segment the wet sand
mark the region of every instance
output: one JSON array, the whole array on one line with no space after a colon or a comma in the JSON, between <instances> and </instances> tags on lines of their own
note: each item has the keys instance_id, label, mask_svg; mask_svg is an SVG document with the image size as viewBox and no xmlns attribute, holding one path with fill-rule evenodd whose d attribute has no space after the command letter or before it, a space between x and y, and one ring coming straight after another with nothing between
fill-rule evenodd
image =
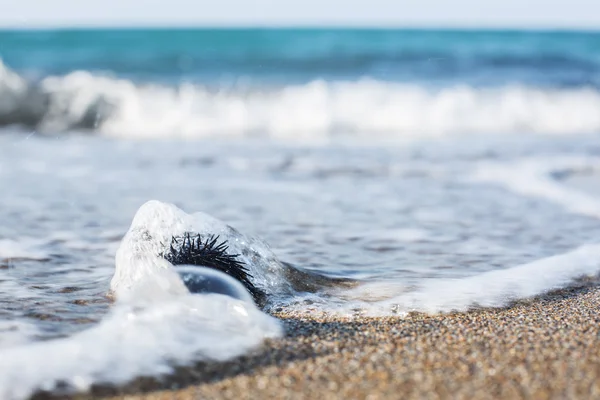
<instances>
[{"instance_id":1,"label":"wet sand","mask_svg":"<svg viewBox=\"0 0 600 400\"><path fill-rule=\"evenodd\" d=\"M255 353L225 364L211 365L200 364L193 368L183 368L161 382L141 379L123 388L95 388L93 398L130 399L246 399L274 398L297 399L405 399L409 398L446 399L513 399L524 398L547 399L585 399L600 398L600 289L595 283L582 284L578 288L556 292L500 310L478 310L470 312L432 316L417 314L404 318L364 319L305 318L283 313L277 316L285 321L288 333L284 339L269 341ZM76 397L91 398L90 394Z\"/></svg>"}]
</instances>

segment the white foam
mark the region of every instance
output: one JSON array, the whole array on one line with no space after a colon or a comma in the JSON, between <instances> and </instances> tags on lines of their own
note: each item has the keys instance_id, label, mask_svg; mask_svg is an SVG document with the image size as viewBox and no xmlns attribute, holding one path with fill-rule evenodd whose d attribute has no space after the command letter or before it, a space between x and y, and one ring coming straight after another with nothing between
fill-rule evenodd
<instances>
[{"instance_id":1,"label":"white foam","mask_svg":"<svg viewBox=\"0 0 600 400\"><path fill-rule=\"evenodd\" d=\"M401 282L390 280L364 284L354 289L341 291L325 299L314 296L309 297L313 305L309 307L299 301L291 306L299 311L316 310L334 314L351 315L359 309L362 315L375 316L403 315L412 311L431 313L459 311L463 312L475 307L504 307L514 300L530 298L557 289L566 287L582 276L594 276L600 273L600 244L591 244L582 246L570 252L501 270L495 270L464 278L429 280L415 287L409 287Z\"/></svg>"},{"instance_id":2,"label":"white foam","mask_svg":"<svg viewBox=\"0 0 600 400\"><path fill-rule=\"evenodd\" d=\"M0 61L0 120L2 115L8 115L17 112L27 94L28 88L27 82L17 74L12 71L4 65L1 59Z\"/></svg>"},{"instance_id":3,"label":"white foam","mask_svg":"<svg viewBox=\"0 0 600 400\"><path fill-rule=\"evenodd\" d=\"M378 135L398 137L441 136L452 134L479 133L522 133L565 134L600 131L600 92L584 89L555 91L521 87L506 87L495 90L455 87L430 92L420 87L372 81L362 81L350 83L335 83L316 81L308 84L288 87L268 92L240 93L211 93L201 87L183 86L176 90L157 87L136 88L126 83L118 86L119 94L111 92L112 97L116 98L117 112L100 125L100 132L114 136L160 137L165 136L196 137L214 135L242 136L255 134L284 138L328 136L337 132L359 135ZM78 89L83 92L94 91L96 86L104 87L105 82L89 75L89 82ZM61 87L52 87L60 93Z\"/></svg>"},{"instance_id":4,"label":"white foam","mask_svg":"<svg viewBox=\"0 0 600 400\"><path fill-rule=\"evenodd\" d=\"M0 72L0 119L35 127L41 131L61 131L80 128L95 129L107 135L144 138L159 137L250 136L256 134L280 138L324 138L341 133L357 136L403 138L460 134L534 133L539 134L566 134L600 132L600 92L592 88L548 89L520 86L507 86L496 88L479 88L462 85L437 89L428 89L420 86L365 79L351 82L318 81L275 88L217 91L190 84L173 87L154 85L137 85L127 80L95 75L85 71L77 71L65 76L47 77L37 86L27 85L22 78L4 67Z\"/></svg>"},{"instance_id":5,"label":"white foam","mask_svg":"<svg viewBox=\"0 0 600 400\"><path fill-rule=\"evenodd\" d=\"M37 389L53 390L60 381L66 383L71 390L86 390L94 383L106 383L121 384L140 376L156 376L171 372L174 366L189 364L200 360L223 361L240 355L260 345L265 338L281 336L282 331L276 320L263 313L252 304L217 294L196 295L186 294L166 294L156 290L157 285L152 285L151 293L155 301L141 302L139 292L135 302L127 301L116 305L109 315L97 326L68 338L34 343L2 350L0 361L0 398L8 400L28 398Z\"/></svg>"},{"instance_id":6,"label":"white foam","mask_svg":"<svg viewBox=\"0 0 600 400\"><path fill-rule=\"evenodd\" d=\"M5 320L0 320L0 349L4 348L13 347L17 345L22 345L31 341L35 336L40 334L39 329L33 324L25 321ZM0 288L5 289L4 285L0 284Z\"/></svg>"},{"instance_id":7,"label":"white foam","mask_svg":"<svg viewBox=\"0 0 600 400\"><path fill-rule=\"evenodd\" d=\"M572 170L593 169L600 170L600 160L582 157L577 158L531 159L508 163L491 163L487 162L480 165L469 178L470 181L482 183L493 183L504 187L516 193L548 200L563 207L571 212L596 218L600 218L600 198L562 184L551 177L552 172L563 170Z\"/></svg>"},{"instance_id":8,"label":"white foam","mask_svg":"<svg viewBox=\"0 0 600 400\"><path fill-rule=\"evenodd\" d=\"M141 376L157 376L171 372L174 366L188 365L198 361L224 361L246 353L257 347L267 338L280 337L283 332L279 321L259 310L249 296L239 299L219 294L190 294L172 265L157 255L163 250L161 243L170 243L170 234L187 230L210 227L212 232L229 231L225 225L216 220L198 214L191 216L171 205L153 201L141 207L117 252L117 270L111 286L116 296L116 302L106 317L95 327L69 337L41 342L27 343L30 332L10 326L2 334L2 344L10 342L13 346L3 348L0 360L0 399L26 399L38 390L52 390L65 383L68 390L85 391L94 383L120 384ZM221 272L222 278L238 292L246 290L241 283ZM261 267L268 264L257 251L254 255ZM228 238L240 241L244 238L230 231Z\"/></svg>"},{"instance_id":9,"label":"white foam","mask_svg":"<svg viewBox=\"0 0 600 400\"><path fill-rule=\"evenodd\" d=\"M386 301L384 304L397 305L405 309L431 312L446 311L463 311L475 305L485 307L502 307L515 300L527 298L569 285L573 280L583 276L594 275L600 273L600 244L582 246L568 253L550 257L503 270L495 270L464 279L431 281L418 290Z\"/></svg>"},{"instance_id":10,"label":"white foam","mask_svg":"<svg viewBox=\"0 0 600 400\"><path fill-rule=\"evenodd\" d=\"M0 239L0 261L7 260L18 259L45 260L50 256L40 248L44 241L32 238L22 238L18 241L10 239Z\"/></svg>"}]
</instances>

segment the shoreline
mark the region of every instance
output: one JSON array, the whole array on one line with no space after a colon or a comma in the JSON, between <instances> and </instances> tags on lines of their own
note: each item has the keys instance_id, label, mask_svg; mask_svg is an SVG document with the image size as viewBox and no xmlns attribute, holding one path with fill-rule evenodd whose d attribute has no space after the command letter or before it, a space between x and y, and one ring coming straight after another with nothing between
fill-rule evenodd
<instances>
[{"instance_id":1,"label":"shoreline","mask_svg":"<svg viewBox=\"0 0 600 400\"><path fill-rule=\"evenodd\" d=\"M142 378L122 387L96 387L89 393L68 397L75 399L140 399L257 398L367 398L372 399L405 398L492 399L539 398L600 398L600 314L600 287L591 282L581 282L578 287L560 290L501 309L487 309L436 315L412 314L406 317L364 318L336 318L296 316L282 312L275 315L284 321L287 333L283 339L269 340L260 348L249 354L230 362L182 368L162 380ZM58 398L53 394L37 393L36 399Z\"/></svg>"}]
</instances>

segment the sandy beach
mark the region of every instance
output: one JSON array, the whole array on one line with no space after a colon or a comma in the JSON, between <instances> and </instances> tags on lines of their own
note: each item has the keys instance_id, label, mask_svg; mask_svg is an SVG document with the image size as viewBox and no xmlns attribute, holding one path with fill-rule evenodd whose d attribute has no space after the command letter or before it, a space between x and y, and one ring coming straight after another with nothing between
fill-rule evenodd
<instances>
[{"instance_id":1,"label":"sandy beach","mask_svg":"<svg viewBox=\"0 0 600 400\"><path fill-rule=\"evenodd\" d=\"M404 318L351 319L311 318L282 314L276 315L284 321L288 332L286 338L268 342L253 354L225 364L199 365L193 368L184 368L162 381L142 379L121 388L97 387L92 393L75 398L134 399L268 398L387 399L412 398L443 399L515 399L520 398L553 399L600 398L600 343L599 330L600 288L590 283L572 289L559 291L500 310L478 310L470 312L432 316L417 314ZM48 398L43 393L35 398Z\"/></svg>"}]
</instances>

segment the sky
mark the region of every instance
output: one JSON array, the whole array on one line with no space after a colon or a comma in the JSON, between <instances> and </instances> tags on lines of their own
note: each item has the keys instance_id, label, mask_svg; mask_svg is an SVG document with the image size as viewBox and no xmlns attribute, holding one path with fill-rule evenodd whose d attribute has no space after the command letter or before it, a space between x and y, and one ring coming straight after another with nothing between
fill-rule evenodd
<instances>
[{"instance_id":1,"label":"sky","mask_svg":"<svg viewBox=\"0 0 600 400\"><path fill-rule=\"evenodd\" d=\"M581 28L600 29L600 0L361 0L219 0L213 1L197 0L0 0L0 27L19 27L136 26L204 26L237 25L250 26L328 25L460 27Z\"/></svg>"}]
</instances>

